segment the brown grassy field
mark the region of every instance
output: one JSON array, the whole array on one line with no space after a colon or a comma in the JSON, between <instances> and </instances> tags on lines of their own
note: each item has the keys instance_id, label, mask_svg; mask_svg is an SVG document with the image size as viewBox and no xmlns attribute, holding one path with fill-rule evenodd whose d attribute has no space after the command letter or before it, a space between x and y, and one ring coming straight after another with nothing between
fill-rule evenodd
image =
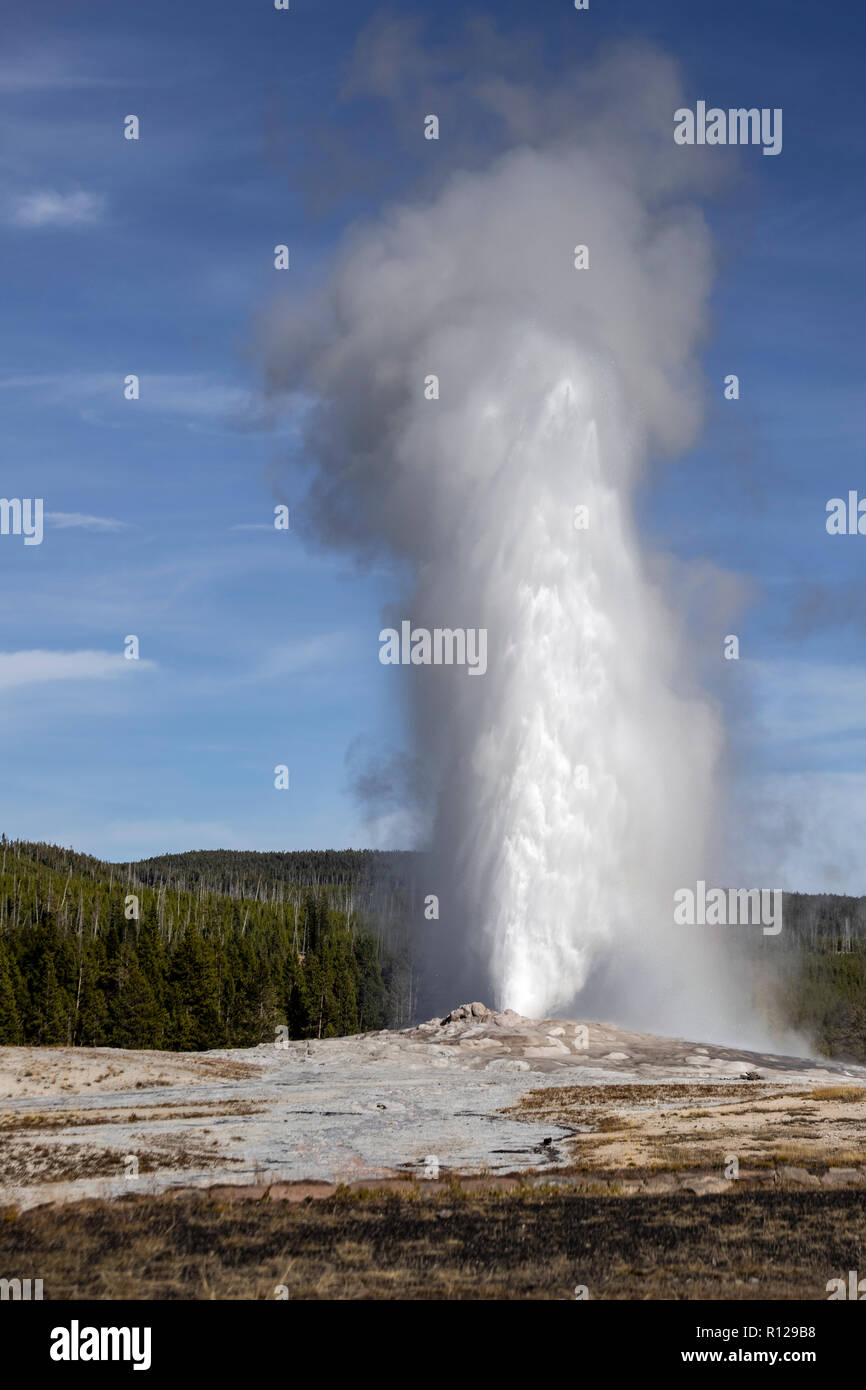
<instances>
[{"instance_id":1,"label":"brown grassy field","mask_svg":"<svg viewBox=\"0 0 866 1390\"><path fill-rule=\"evenodd\" d=\"M721 1196L601 1196L538 1188L499 1193L466 1193L456 1184L432 1197L347 1192L316 1202L221 1201L193 1195L134 1198L5 1212L0 1224L0 1268L7 1277L43 1278L46 1299L243 1299L573 1300L579 1284L596 1300L826 1300L826 1281L852 1268L865 1268L866 1213L861 1192L744 1192Z\"/></svg>"}]
</instances>

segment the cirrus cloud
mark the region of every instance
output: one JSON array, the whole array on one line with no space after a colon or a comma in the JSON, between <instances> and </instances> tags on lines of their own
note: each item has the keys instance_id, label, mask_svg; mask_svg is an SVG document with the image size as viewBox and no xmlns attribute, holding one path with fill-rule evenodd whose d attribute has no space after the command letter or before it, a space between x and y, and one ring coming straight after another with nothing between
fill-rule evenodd
<instances>
[{"instance_id":1,"label":"cirrus cloud","mask_svg":"<svg viewBox=\"0 0 866 1390\"><path fill-rule=\"evenodd\" d=\"M99 680L116 678L123 675L133 664L139 667L154 668L155 662L138 659L134 664L119 653L85 650L65 652L35 649L12 652L0 652L0 691L28 685L37 685L60 681Z\"/></svg>"},{"instance_id":2,"label":"cirrus cloud","mask_svg":"<svg viewBox=\"0 0 866 1390\"><path fill-rule=\"evenodd\" d=\"M71 226L92 225L102 221L105 209L105 200L103 196L82 190L65 194L49 188L18 195L11 200L9 219L13 225L26 228L39 228L47 226Z\"/></svg>"},{"instance_id":3,"label":"cirrus cloud","mask_svg":"<svg viewBox=\"0 0 866 1390\"><path fill-rule=\"evenodd\" d=\"M45 520L58 529L83 529L95 531L111 532L128 529L129 523L113 518L107 518L75 512L45 512Z\"/></svg>"}]
</instances>

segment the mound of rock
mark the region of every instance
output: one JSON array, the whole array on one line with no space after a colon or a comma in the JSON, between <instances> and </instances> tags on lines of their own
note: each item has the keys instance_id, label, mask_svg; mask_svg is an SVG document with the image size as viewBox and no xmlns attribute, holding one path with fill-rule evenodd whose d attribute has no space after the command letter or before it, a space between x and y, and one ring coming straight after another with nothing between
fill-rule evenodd
<instances>
[{"instance_id":1,"label":"mound of rock","mask_svg":"<svg viewBox=\"0 0 866 1390\"><path fill-rule=\"evenodd\" d=\"M445 1017L438 1022L443 1026L453 1023L487 1018L493 1011L479 1001L460 1005Z\"/></svg>"}]
</instances>

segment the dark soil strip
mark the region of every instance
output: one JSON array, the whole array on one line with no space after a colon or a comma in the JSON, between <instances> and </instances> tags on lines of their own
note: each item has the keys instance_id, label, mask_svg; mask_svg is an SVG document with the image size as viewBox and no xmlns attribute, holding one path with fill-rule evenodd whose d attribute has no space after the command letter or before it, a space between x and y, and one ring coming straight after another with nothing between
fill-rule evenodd
<instances>
[{"instance_id":1,"label":"dark soil strip","mask_svg":"<svg viewBox=\"0 0 866 1390\"><path fill-rule=\"evenodd\" d=\"M129 1198L7 1213L0 1223L0 1277L43 1279L45 1298L228 1299L574 1299L576 1286L586 1286L590 1299L755 1300L827 1300L826 1282L856 1268L866 1273L866 1205L862 1192L751 1192L720 1196L596 1197L541 1191L466 1196L455 1189L426 1202L390 1195L350 1195L297 1204L268 1200L224 1203L198 1196Z\"/></svg>"}]
</instances>

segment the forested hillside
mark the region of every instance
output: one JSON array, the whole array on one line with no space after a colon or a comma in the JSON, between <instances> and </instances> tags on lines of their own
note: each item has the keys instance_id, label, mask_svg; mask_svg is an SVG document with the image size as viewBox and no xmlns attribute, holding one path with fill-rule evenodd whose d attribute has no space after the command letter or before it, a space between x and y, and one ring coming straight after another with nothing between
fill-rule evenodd
<instances>
[{"instance_id":1,"label":"forested hillside","mask_svg":"<svg viewBox=\"0 0 866 1390\"><path fill-rule=\"evenodd\" d=\"M181 881L169 868L184 857L142 865L115 866L54 846L4 841L0 847L0 1043L70 1044L193 1050L274 1041L276 1028L287 1027L289 1037L324 1037L379 1028L401 1021L409 1002L411 972L403 943L366 921L359 900L368 904L375 889L368 875L352 898L349 878L336 876L339 856L323 857L316 877L311 877L312 856L298 856L294 879L271 878L251 891L246 864L233 874L219 863L232 856L215 855L211 874L200 864ZM332 883L321 870L327 867L336 873Z\"/></svg>"},{"instance_id":2,"label":"forested hillside","mask_svg":"<svg viewBox=\"0 0 866 1390\"><path fill-rule=\"evenodd\" d=\"M271 1042L280 1026L293 1038L324 1037L414 1022L414 989L407 924L424 918L413 880L414 855L351 850L278 853L198 851L117 866L47 843L7 842L0 840L0 1043L92 1045L193 1050ZM784 894L783 930L776 938L734 927L724 950L738 952L755 1011L809 1039L813 1048L829 1056L866 1060L866 898Z\"/></svg>"},{"instance_id":3,"label":"forested hillside","mask_svg":"<svg viewBox=\"0 0 866 1390\"><path fill-rule=\"evenodd\" d=\"M140 880L146 882L173 883L181 887L195 887L202 883L215 891L233 896L255 896L263 892L277 898L287 885L298 884L313 886L350 887L361 890L372 890L399 880L408 875L413 856L409 853L349 849L345 850L273 852L209 850L162 856L136 862L133 866Z\"/></svg>"}]
</instances>

